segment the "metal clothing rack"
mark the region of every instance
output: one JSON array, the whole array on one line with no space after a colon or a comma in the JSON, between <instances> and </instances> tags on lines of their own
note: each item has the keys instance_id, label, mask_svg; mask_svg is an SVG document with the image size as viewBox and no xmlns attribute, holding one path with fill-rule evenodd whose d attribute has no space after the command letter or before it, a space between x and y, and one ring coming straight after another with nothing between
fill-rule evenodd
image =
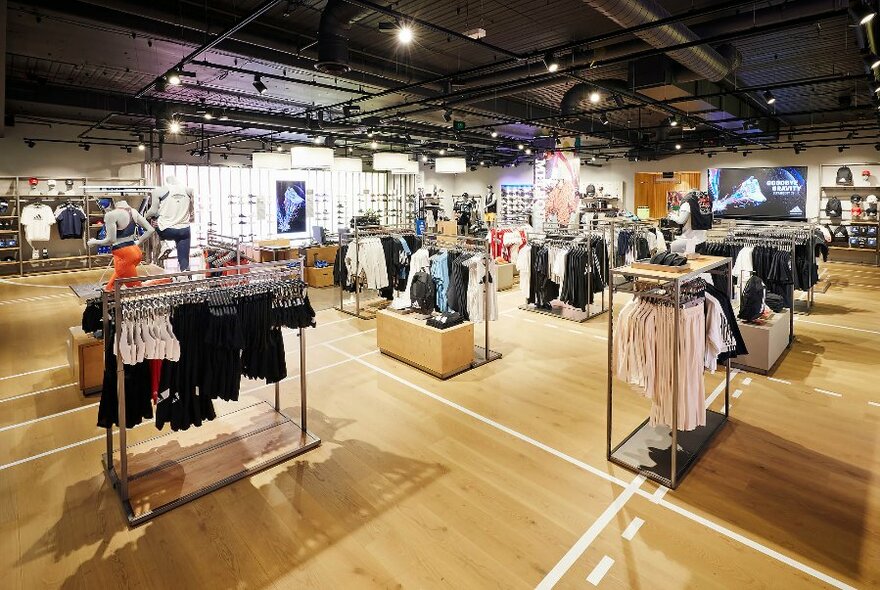
<instances>
[{"instance_id":1,"label":"metal clothing rack","mask_svg":"<svg viewBox=\"0 0 880 590\"><path fill-rule=\"evenodd\" d=\"M592 237L598 235L606 242L606 260L608 270L612 265L612 260L608 258L609 232L613 236L613 226L608 224L591 228L568 229L561 227L551 230L546 229L542 232L528 232L529 242L533 248L535 244L547 244L565 247L576 245L585 245L591 260L593 256L593 250ZM608 311L605 302L605 289L603 288L597 293L593 293L592 272L586 273L587 281L587 291L588 297L585 311L586 315L580 318L569 317L554 309L542 309L527 303L519 306L519 309L581 323L598 316ZM597 306L588 302L597 294L601 294L601 303L597 312L591 310Z\"/></svg>"},{"instance_id":2,"label":"metal clothing rack","mask_svg":"<svg viewBox=\"0 0 880 590\"><path fill-rule=\"evenodd\" d=\"M728 233L739 234L753 232L758 235L769 235L773 237L790 237L795 240L797 246L797 240L803 240L808 249L808 256L811 263L815 257L816 239L816 234L819 224L814 218L803 221L761 221L745 220L723 221L712 229L717 229L721 228L726 229ZM794 309L795 302L792 297L792 314L810 315L815 299L815 285L811 285L807 292L806 307L804 311L799 312ZM794 265L795 255L792 251L792 265Z\"/></svg>"},{"instance_id":3,"label":"metal clothing rack","mask_svg":"<svg viewBox=\"0 0 880 590\"><path fill-rule=\"evenodd\" d=\"M241 247L245 241L242 236L232 237L234 236L226 236L210 231L207 234L207 248L219 249L234 253L235 257L236 266L241 265L242 258ZM247 261L251 262L251 260L245 257Z\"/></svg>"},{"instance_id":4,"label":"metal clothing rack","mask_svg":"<svg viewBox=\"0 0 880 590\"><path fill-rule=\"evenodd\" d=\"M476 358L467 370L472 369L502 358L502 353L490 349L489 312L489 286L491 279L489 264L492 259L491 252L491 244L489 239L468 236L437 234L428 234L423 237L423 248L432 245L439 248L449 248L481 254L485 257L483 285L484 296L483 321L484 332L483 347L475 345Z\"/></svg>"},{"instance_id":5,"label":"metal clothing rack","mask_svg":"<svg viewBox=\"0 0 880 590\"><path fill-rule=\"evenodd\" d=\"M357 245L359 238L370 237L380 237L406 235L416 235L413 227L407 224L398 226L371 226L359 227L356 223L353 228L352 239L345 239L341 231L339 237L339 249L353 243ZM361 288L359 284L360 264L358 250L355 246L354 259L355 263L353 277L355 288L355 310L346 309L344 301L345 291L345 285L339 285L339 304L337 310L360 319L375 319L375 312L371 315L365 314L361 304Z\"/></svg>"},{"instance_id":6,"label":"metal clothing rack","mask_svg":"<svg viewBox=\"0 0 880 590\"><path fill-rule=\"evenodd\" d=\"M612 446L614 363L614 313L609 313L608 321L607 376L607 419L606 458L611 462L641 474L667 487L675 489L686 474L729 418L730 359L725 360L725 400L723 414L706 408L706 424L691 431L678 433L678 414L679 396L682 385L679 374L679 346L673 346L672 388L674 393L672 409L673 423L671 429L664 427L651 427L647 418L617 445ZM726 272L728 281L728 293L732 292L732 262L730 258L709 257L706 263L685 273L649 271L626 266L610 270L611 275L622 275L638 280L653 281L666 290L666 299L674 306L674 339L677 344L680 337L680 326L682 286L708 272ZM614 282L609 281L609 308L613 308ZM652 295L652 300L659 297Z\"/></svg>"},{"instance_id":7,"label":"metal clothing rack","mask_svg":"<svg viewBox=\"0 0 880 590\"><path fill-rule=\"evenodd\" d=\"M118 495L130 527L136 526L217 489L300 455L320 445L322 441L307 429L307 401L305 335L303 327L298 329L299 345L300 419L299 425L282 411L280 401L280 383L274 383L274 405L261 401L217 417L199 427L165 434L131 445L127 441L124 364L119 354L122 332L120 328L126 303L135 301L160 302L165 297L199 293L210 293L267 280L281 282L302 278L304 260L288 261L242 265L227 268L239 274L209 278L203 269L162 275L163 279L190 279L176 282L121 288L124 284L145 280L141 277L117 279L112 293L102 293L104 335L108 334L111 309L116 323L114 350L117 360L118 433L119 441L118 459L114 453L112 425L106 429L106 453L103 458L106 473ZM183 455L174 455L161 447L169 442L184 448ZM141 453L129 457L129 449L144 449ZM243 428L237 424L245 420Z\"/></svg>"}]
</instances>

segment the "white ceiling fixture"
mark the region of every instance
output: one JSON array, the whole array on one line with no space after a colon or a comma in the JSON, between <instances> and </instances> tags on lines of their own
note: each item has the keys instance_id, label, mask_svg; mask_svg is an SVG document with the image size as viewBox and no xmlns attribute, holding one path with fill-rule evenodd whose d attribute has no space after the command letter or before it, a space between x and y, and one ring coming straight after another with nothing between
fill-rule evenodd
<instances>
[{"instance_id":1,"label":"white ceiling fixture","mask_svg":"<svg viewBox=\"0 0 880 590\"><path fill-rule=\"evenodd\" d=\"M456 174L466 172L467 168L466 159L461 157L438 157L435 161L435 171L438 173Z\"/></svg>"},{"instance_id":2,"label":"white ceiling fixture","mask_svg":"<svg viewBox=\"0 0 880 590\"><path fill-rule=\"evenodd\" d=\"M393 175L398 175L419 174L419 166L417 161L410 161L408 160L403 168L391 170L390 173Z\"/></svg>"},{"instance_id":3,"label":"white ceiling fixture","mask_svg":"<svg viewBox=\"0 0 880 590\"><path fill-rule=\"evenodd\" d=\"M361 159L357 158L335 157L333 161L332 171L339 172L357 172L359 173L363 171L363 163Z\"/></svg>"},{"instance_id":4,"label":"white ceiling fixture","mask_svg":"<svg viewBox=\"0 0 880 590\"><path fill-rule=\"evenodd\" d=\"M385 171L400 170L405 168L409 159L407 154L399 152L378 152L373 155L373 169L379 171Z\"/></svg>"},{"instance_id":5,"label":"white ceiling fixture","mask_svg":"<svg viewBox=\"0 0 880 590\"><path fill-rule=\"evenodd\" d=\"M291 154L287 153L267 152L254 152L252 163L253 168L281 170L287 170L292 169Z\"/></svg>"},{"instance_id":6,"label":"white ceiling fixture","mask_svg":"<svg viewBox=\"0 0 880 590\"><path fill-rule=\"evenodd\" d=\"M328 169L332 167L334 159L332 148L304 146L296 146L291 149L291 158L292 162L291 167L295 169Z\"/></svg>"}]
</instances>

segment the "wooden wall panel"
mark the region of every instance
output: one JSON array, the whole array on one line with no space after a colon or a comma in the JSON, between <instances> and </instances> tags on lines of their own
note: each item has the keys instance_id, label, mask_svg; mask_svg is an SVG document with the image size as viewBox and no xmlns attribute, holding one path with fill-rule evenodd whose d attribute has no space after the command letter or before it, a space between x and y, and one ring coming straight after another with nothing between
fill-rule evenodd
<instances>
[{"instance_id":1,"label":"wooden wall panel","mask_svg":"<svg viewBox=\"0 0 880 590\"><path fill-rule=\"evenodd\" d=\"M664 218L667 214L666 200L668 191L686 191L700 188L701 172L676 172L679 182L657 182L662 177L661 173L647 172L649 173L636 173L635 178L634 199L635 207L647 205L650 209L650 218Z\"/></svg>"}]
</instances>

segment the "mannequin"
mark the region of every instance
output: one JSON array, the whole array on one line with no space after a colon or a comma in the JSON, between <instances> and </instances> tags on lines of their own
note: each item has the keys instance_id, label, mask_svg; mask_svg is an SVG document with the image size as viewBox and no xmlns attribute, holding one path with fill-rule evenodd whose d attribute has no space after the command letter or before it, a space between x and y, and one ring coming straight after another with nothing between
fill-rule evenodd
<instances>
[{"instance_id":1,"label":"mannequin","mask_svg":"<svg viewBox=\"0 0 880 590\"><path fill-rule=\"evenodd\" d=\"M698 191L691 191L682 199L678 213L670 212L669 218L683 227L681 236L670 244L670 251L678 253L686 253L690 244L692 250L698 244L706 242L706 231L712 227L712 215L701 211L698 199L699 195Z\"/></svg>"},{"instance_id":2,"label":"mannequin","mask_svg":"<svg viewBox=\"0 0 880 590\"><path fill-rule=\"evenodd\" d=\"M175 242L179 267L180 272L189 270L189 261L191 238L191 230L190 225L192 217L193 195L192 189L185 187L176 177L170 176L166 178L166 185L153 191L150 207L146 214L147 218L155 218L159 237L163 240L170 240Z\"/></svg>"},{"instance_id":3,"label":"mannequin","mask_svg":"<svg viewBox=\"0 0 880 590\"><path fill-rule=\"evenodd\" d=\"M147 220L136 210L129 206L126 201L119 199L115 203L110 199L98 199L98 205L105 210L104 221L106 237L100 240L95 238L88 240L87 245L91 247L108 245L112 245L112 251L114 271L104 290L112 292L116 278L129 278L137 276L137 265L142 261L142 252L139 245L148 239L155 230ZM140 226L144 231L139 238L135 233L136 226ZM129 283L134 287L140 283Z\"/></svg>"},{"instance_id":4,"label":"mannequin","mask_svg":"<svg viewBox=\"0 0 880 590\"><path fill-rule=\"evenodd\" d=\"M497 211L497 200L492 185L487 185L487 193L484 220L491 226L495 224Z\"/></svg>"}]
</instances>

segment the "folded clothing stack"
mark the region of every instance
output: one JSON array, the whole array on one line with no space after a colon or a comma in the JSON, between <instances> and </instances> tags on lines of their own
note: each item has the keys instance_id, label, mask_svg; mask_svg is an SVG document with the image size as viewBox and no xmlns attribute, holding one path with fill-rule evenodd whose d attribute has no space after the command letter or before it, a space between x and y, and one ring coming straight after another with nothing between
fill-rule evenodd
<instances>
[{"instance_id":1,"label":"folded clothing stack","mask_svg":"<svg viewBox=\"0 0 880 590\"><path fill-rule=\"evenodd\" d=\"M448 311L436 316L434 316L427 320L427 325L439 329L446 329L460 324L464 322L462 315L457 312L452 311Z\"/></svg>"},{"instance_id":2,"label":"folded clothing stack","mask_svg":"<svg viewBox=\"0 0 880 590\"><path fill-rule=\"evenodd\" d=\"M687 258L679 254L667 251L656 253L650 260L651 264L670 266L684 266L687 262Z\"/></svg>"}]
</instances>

